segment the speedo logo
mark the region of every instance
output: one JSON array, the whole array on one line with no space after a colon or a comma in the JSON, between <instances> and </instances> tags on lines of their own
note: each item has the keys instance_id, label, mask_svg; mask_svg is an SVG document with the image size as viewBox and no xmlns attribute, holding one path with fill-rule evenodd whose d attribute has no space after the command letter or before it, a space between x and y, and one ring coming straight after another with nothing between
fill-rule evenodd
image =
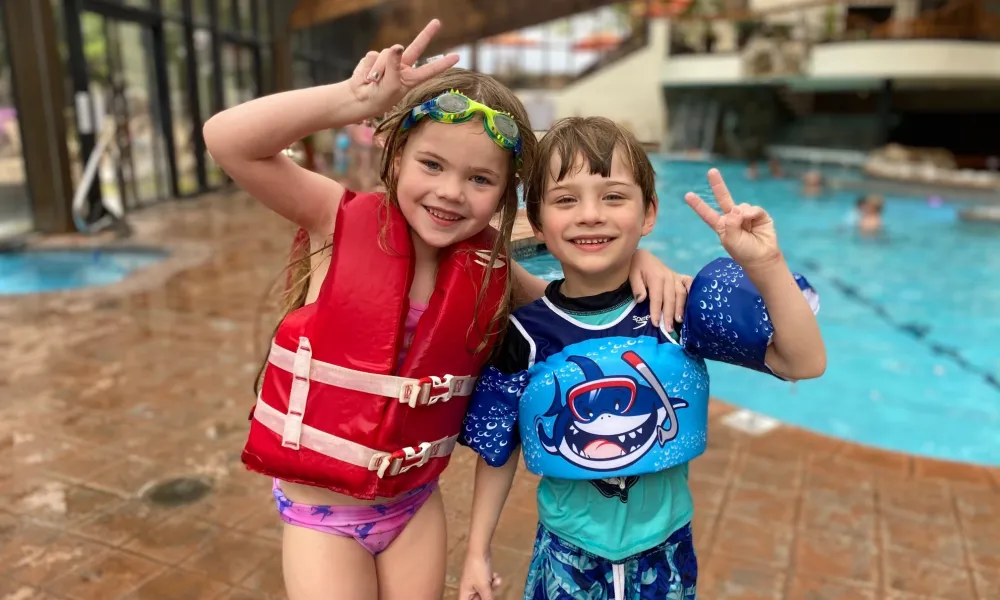
<instances>
[{"instance_id":1,"label":"speedo logo","mask_svg":"<svg viewBox=\"0 0 1000 600\"><path fill-rule=\"evenodd\" d=\"M632 319L637 325L632 329L636 330L641 329L646 327L651 316L647 315L645 316L633 316Z\"/></svg>"}]
</instances>

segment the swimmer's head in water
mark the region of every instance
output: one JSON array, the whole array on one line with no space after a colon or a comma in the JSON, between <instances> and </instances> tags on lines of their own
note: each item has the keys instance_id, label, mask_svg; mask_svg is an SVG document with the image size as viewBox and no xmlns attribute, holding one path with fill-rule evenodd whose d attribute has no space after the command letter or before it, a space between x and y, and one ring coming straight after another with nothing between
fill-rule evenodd
<instances>
[{"instance_id":1,"label":"swimmer's head in water","mask_svg":"<svg viewBox=\"0 0 1000 600\"><path fill-rule=\"evenodd\" d=\"M884 199L881 195L875 194L869 194L867 195L861 196L857 199L856 204L857 208L862 211L873 214L877 214L881 213L884 207Z\"/></svg>"},{"instance_id":2,"label":"swimmer's head in water","mask_svg":"<svg viewBox=\"0 0 1000 600\"><path fill-rule=\"evenodd\" d=\"M803 177L803 183L808 186L817 186L822 185L823 181L823 176L819 171L815 170L809 170Z\"/></svg>"}]
</instances>

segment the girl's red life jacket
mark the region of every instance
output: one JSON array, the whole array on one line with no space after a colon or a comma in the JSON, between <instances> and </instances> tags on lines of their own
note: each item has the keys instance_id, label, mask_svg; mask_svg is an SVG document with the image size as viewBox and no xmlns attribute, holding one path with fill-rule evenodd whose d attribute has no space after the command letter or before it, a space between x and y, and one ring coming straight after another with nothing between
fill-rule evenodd
<instances>
[{"instance_id":1,"label":"girl's red life jacket","mask_svg":"<svg viewBox=\"0 0 1000 600\"><path fill-rule=\"evenodd\" d=\"M403 340L414 262L409 227L399 210L383 202L382 194L357 194L347 191L338 210L330 267L316 301L288 314L278 328L271 347L242 460L249 469L287 481L327 488L356 498L395 497L437 478L450 460L477 377L497 340L497 325L491 323L504 297L508 269L505 256L498 256L480 299L496 232L492 227L441 252L435 288L402 364L395 368Z\"/></svg>"}]
</instances>

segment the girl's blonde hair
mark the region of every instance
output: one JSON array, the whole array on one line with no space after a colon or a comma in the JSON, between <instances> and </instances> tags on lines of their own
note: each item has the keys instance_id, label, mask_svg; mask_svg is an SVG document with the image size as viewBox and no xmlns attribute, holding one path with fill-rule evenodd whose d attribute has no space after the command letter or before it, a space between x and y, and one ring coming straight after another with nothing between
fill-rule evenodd
<instances>
[{"instance_id":1,"label":"girl's blonde hair","mask_svg":"<svg viewBox=\"0 0 1000 600\"><path fill-rule=\"evenodd\" d=\"M477 313L486 293L493 266L502 254L509 270L503 298L490 322L487 332L495 332L491 335L481 335L482 342L472 350L480 352L502 333L510 313L512 278L510 267L510 241L518 210L518 186L525 178L525 169L532 164L537 141L529 123L527 112L519 98L509 89L488 75L463 69L453 68L412 89L393 110L389 112L377 127L375 135L384 142L380 177L385 190L385 207L398 207L397 187L398 183L397 162L410 135L429 119L424 119L405 131L400 129L402 122L415 107L449 90L457 90L472 99L496 110L507 113L514 119L522 136L521 169L516 168L512 152L508 179L496 213L498 234L493 246L483 282L477 300ZM286 269L287 276L282 305L281 319L291 312L305 305L312 272L311 257L329 248L330 243L310 253L309 237L297 235ZM266 360L258 375L255 388L259 394ZM383 242L383 249L390 251Z\"/></svg>"},{"instance_id":2,"label":"girl's blonde hair","mask_svg":"<svg viewBox=\"0 0 1000 600\"><path fill-rule=\"evenodd\" d=\"M281 298L278 323L272 332L272 339L277 332L277 328L287 315L295 310L304 306L308 293L310 280L313 269L311 262L312 257L329 249L333 242L329 241L316 251L310 251L310 237L305 229L299 229L296 234L289 255L288 263L283 271L285 275L285 283ZM268 363L267 356L268 349L254 380L254 394L260 393L264 375ZM273 292L276 282L272 282L265 296L264 301ZM259 320L255 326L255 337L257 337Z\"/></svg>"}]
</instances>

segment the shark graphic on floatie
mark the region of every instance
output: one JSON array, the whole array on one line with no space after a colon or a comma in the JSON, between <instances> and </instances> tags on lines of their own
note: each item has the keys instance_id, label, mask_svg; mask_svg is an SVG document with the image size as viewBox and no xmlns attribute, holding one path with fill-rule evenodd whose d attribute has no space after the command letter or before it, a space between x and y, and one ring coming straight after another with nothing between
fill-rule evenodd
<instances>
[{"instance_id":1,"label":"shark graphic on floatie","mask_svg":"<svg viewBox=\"0 0 1000 600\"><path fill-rule=\"evenodd\" d=\"M550 454L557 455L584 469L599 471L613 471L633 464L640 459L657 443L663 446L678 435L677 409L689 406L683 399L670 397L647 363L633 351L622 353L622 359L640 375L647 385L642 385L633 377L625 375L606 376L593 360L580 356L568 356L567 360L577 365L583 372L585 380L569 389L563 404L558 378L554 376L555 382L554 400L548 412L536 419L537 434L543 448ZM541 420L555 417L552 436L546 433Z\"/></svg>"}]
</instances>

